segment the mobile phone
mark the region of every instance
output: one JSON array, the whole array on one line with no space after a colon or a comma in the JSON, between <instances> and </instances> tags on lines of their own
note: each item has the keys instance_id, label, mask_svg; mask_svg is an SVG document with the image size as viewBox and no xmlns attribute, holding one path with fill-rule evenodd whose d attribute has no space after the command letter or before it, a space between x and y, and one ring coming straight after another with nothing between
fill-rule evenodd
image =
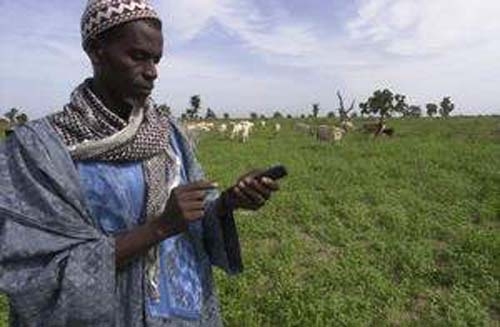
<instances>
[{"instance_id":1,"label":"mobile phone","mask_svg":"<svg viewBox=\"0 0 500 327\"><path fill-rule=\"evenodd\" d=\"M285 166L281 164L277 164L277 165L272 166L265 171L261 173L256 176L258 178L264 177L268 177L274 180L276 180L284 177L288 174L287 170Z\"/></svg>"}]
</instances>

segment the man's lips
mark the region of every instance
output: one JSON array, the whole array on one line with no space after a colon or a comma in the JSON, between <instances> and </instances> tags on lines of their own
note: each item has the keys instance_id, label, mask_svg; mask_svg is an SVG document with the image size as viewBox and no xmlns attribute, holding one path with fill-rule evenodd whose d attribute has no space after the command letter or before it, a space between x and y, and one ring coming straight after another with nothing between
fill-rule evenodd
<instances>
[{"instance_id":1,"label":"man's lips","mask_svg":"<svg viewBox=\"0 0 500 327\"><path fill-rule=\"evenodd\" d=\"M143 94L147 94L149 95L152 91L154 87L152 86L139 86L135 89L137 89L139 93Z\"/></svg>"}]
</instances>

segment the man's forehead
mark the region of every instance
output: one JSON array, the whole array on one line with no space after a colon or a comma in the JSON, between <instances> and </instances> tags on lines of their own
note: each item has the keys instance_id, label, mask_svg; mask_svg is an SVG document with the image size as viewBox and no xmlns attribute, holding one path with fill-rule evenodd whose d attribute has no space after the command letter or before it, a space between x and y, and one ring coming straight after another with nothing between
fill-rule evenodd
<instances>
[{"instance_id":1,"label":"man's forehead","mask_svg":"<svg viewBox=\"0 0 500 327\"><path fill-rule=\"evenodd\" d=\"M124 24L116 28L120 29L119 33L124 42L128 43L132 47L136 47L144 45L152 45L150 44L162 45L163 41L163 37L160 29L157 28L149 22L145 20L139 20Z\"/></svg>"},{"instance_id":2,"label":"man's forehead","mask_svg":"<svg viewBox=\"0 0 500 327\"><path fill-rule=\"evenodd\" d=\"M152 56L158 57L162 57L163 53L163 37L160 29L154 26L150 25L145 21L135 21L119 26L113 30L107 39L106 44L117 49L121 49L121 51L146 53Z\"/></svg>"}]
</instances>

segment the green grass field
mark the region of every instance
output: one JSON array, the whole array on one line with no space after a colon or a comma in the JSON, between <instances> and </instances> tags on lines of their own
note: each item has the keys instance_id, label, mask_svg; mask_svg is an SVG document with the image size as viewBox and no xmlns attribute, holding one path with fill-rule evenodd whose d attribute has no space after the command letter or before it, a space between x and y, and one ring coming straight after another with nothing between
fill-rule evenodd
<instances>
[{"instance_id":1,"label":"green grass field","mask_svg":"<svg viewBox=\"0 0 500 327\"><path fill-rule=\"evenodd\" d=\"M277 135L269 130L257 129L247 144L231 141L215 133L201 138L199 146L199 157L209 176L227 187L240 174L253 167L264 167L277 162L286 164L290 174L281 184L282 190L258 213L241 212L237 213L245 269L244 274L230 278L217 270L216 278L226 326L500 326L500 118L483 118L455 118L447 120L396 120L389 123L396 129L395 137L375 140L358 132L351 133L339 144L320 144L313 138L293 131L293 121L282 120L283 130ZM0 326L5 326L6 314L5 304L0 302L0 318Z\"/></svg>"}]
</instances>

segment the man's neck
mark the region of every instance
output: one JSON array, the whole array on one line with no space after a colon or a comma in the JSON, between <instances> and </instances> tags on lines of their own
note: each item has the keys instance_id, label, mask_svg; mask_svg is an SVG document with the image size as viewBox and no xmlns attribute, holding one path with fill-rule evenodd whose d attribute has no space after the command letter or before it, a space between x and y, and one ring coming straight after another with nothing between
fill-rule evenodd
<instances>
[{"instance_id":1,"label":"man's neck","mask_svg":"<svg viewBox=\"0 0 500 327\"><path fill-rule=\"evenodd\" d=\"M106 87L100 80L96 79L92 79L90 86L93 92L99 99L103 103L106 108L114 113L124 120L128 122L130 114L132 110L132 106L121 99L113 95L113 92Z\"/></svg>"}]
</instances>

